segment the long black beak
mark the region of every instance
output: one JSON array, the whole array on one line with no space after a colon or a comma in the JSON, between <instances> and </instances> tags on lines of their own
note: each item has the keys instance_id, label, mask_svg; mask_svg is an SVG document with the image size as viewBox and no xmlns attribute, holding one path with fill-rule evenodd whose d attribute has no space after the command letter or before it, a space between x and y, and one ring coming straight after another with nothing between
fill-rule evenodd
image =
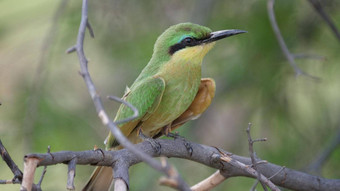
<instances>
[{"instance_id":1,"label":"long black beak","mask_svg":"<svg viewBox=\"0 0 340 191\"><path fill-rule=\"evenodd\" d=\"M202 43L208 43L212 42L228 37L239 34L246 33L247 31L235 29L230 29L232 30L223 30L212 32L209 34L212 35L208 38L203 40Z\"/></svg>"}]
</instances>

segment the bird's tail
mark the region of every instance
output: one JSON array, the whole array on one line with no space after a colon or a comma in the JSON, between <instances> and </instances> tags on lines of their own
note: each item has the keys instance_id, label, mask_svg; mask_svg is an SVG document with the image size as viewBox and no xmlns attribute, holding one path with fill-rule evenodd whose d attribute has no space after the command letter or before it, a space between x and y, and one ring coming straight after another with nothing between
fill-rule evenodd
<instances>
[{"instance_id":1,"label":"bird's tail","mask_svg":"<svg viewBox=\"0 0 340 191\"><path fill-rule=\"evenodd\" d=\"M106 191L110 189L113 179L112 169L111 167L103 166L98 166L94 171L91 176L89 180L85 186L82 190L83 191Z\"/></svg>"}]
</instances>

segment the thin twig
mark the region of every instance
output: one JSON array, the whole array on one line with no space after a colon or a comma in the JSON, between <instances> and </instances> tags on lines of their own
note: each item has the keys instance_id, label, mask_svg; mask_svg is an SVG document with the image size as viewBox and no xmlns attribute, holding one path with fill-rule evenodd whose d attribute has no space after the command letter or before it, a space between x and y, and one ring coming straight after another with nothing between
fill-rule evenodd
<instances>
[{"instance_id":1,"label":"thin twig","mask_svg":"<svg viewBox=\"0 0 340 191\"><path fill-rule=\"evenodd\" d=\"M323 56L311 54L293 54L293 57L296 59L312 59L319 60L323 61L327 59Z\"/></svg>"},{"instance_id":2,"label":"thin twig","mask_svg":"<svg viewBox=\"0 0 340 191\"><path fill-rule=\"evenodd\" d=\"M76 157L72 159L68 164L68 172L67 185L67 189L69 190L73 190L75 189L74 182L74 178L76 174L76 169L77 159Z\"/></svg>"},{"instance_id":3,"label":"thin twig","mask_svg":"<svg viewBox=\"0 0 340 191\"><path fill-rule=\"evenodd\" d=\"M253 184L250 190L251 191L255 191L257 186L259 182L258 178Z\"/></svg>"},{"instance_id":4,"label":"thin twig","mask_svg":"<svg viewBox=\"0 0 340 191\"><path fill-rule=\"evenodd\" d=\"M265 185L263 187L265 190L267 185L271 190L276 191L280 191L280 189L276 187L277 186L270 181L270 180L253 168L250 167L241 162L236 160L224 153L220 151L220 153L222 156L220 158L221 160L228 163L237 168L241 169L245 171L251 175L256 178L258 178L259 181Z\"/></svg>"},{"instance_id":5,"label":"thin twig","mask_svg":"<svg viewBox=\"0 0 340 191\"><path fill-rule=\"evenodd\" d=\"M256 142L260 141L264 141L268 140L266 138L254 140L252 140L250 133L250 128L252 124L250 123L248 123L248 126L246 130L248 138L249 152L252 163L254 169L257 173L257 179L261 184L264 190L267 191L267 189L265 183L261 181L261 173L258 171L257 166L257 162L255 157L255 153L253 147L253 143Z\"/></svg>"},{"instance_id":6,"label":"thin twig","mask_svg":"<svg viewBox=\"0 0 340 191\"><path fill-rule=\"evenodd\" d=\"M23 179L20 190L32 190L34 178L35 171L37 166L39 163L41 159L35 158L29 158L25 157L24 161L24 174Z\"/></svg>"},{"instance_id":7,"label":"thin twig","mask_svg":"<svg viewBox=\"0 0 340 191\"><path fill-rule=\"evenodd\" d=\"M262 138L258 139L252 140L252 143L258 142L262 142L267 141L267 138ZM251 124L250 123L250 125L251 125Z\"/></svg>"},{"instance_id":8,"label":"thin twig","mask_svg":"<svg viewBox=\"0 0 340 191\"><path fill-rule=\"evenodd\" d=\"M90 21L87 21L87 25L86 25L89 31L91 37L94 38L95 37L92 27L89 22Z\"/></svg>"},{"instance_id":9,"label":"thin twig","mask_svg":"<svg viewBox=\"0 0 340 191\"><path fill-rule=\"evenodd\" d=\"M21 171L12 159L8 152L2 143L1 138L0 141L0 150L2 159L4 160L14 175L14 178L11 180L14 182L16 182L16 180L20 182L22 181L23 175L22 171Z\"/></svg>"},{"instance_id":10,"label":"thin twig","mask_svg":"<svg viewBox=\"0 0 340 191\"><path fill-rule=\"evenodd\" d=\"M41 176L40 177L39 181L37 185L37 189L38 187L41 191L41 185L44 177L47 171L47 166L44 166L44 168Z\"/></svg>"},{"instance_id":11,"label":"thin twig","mask_svg":"<svg viewBox=\"0 0 340 191\"><path fill-rule=\"evenodd\" d=\"M273 178L283 171L283 169L284 171L286 167L284 166L282 166L282 168L274 174L268 178L269 180Z\"/></svg>"},{"instance_id":12,"label":"thin twig","mask_svg":"<svg viewBox=\"0 0 340 191\"><path fill-rule=\"evenodd\" d=\"M267 7L269 19L275 35L277 39L281 49L289 63L294 70L294 71L297 76L302 75L309 77L314 80L319 81L320 79L307 73L306 73L299 68L295 62L293 54L291 54L283 38L279 28L275 17L274 8L274 4L275 0L268 0Z\"/></svg>"},{"instance_id":13,"label":"thin twig","mask_svg":"<svg viewBox=\"0 0 340 191\"><path fill-rule=\"evenodd\" d=\"M280 170L279 170L271 176L268 178L270 180L276 176L286 168L285 166L282 166ZM257 179L252 186L250 190L252 191L255 190L257 185L258 185L259 181Z\"/></svg>"},{"instance_id":14,"label":"thin twig","mask_svg":"<svg viewBox=\"0 0 340 191\"><path fill-rule=\"evenodd\" d=\"M19 179L12 180L14 179L10 180L0 180L0 184L21 184L21 181L17 180Z\"/></svg>"},{"instance_id":15,"label":"thin twig","mask_svg":"<svg viewBox=\"0 0 340 191\"><path fill-rule=\"evenodd\" d=\"M178 189L180 188L180 182L177 180L181 179L179 174L177 170L171 165L169 164L167 159L165 157L161 157L161 163L163 168L166 169L167 173L166 172L167 177L161 177L160 181L159 181L161 185L165 185L173 188Z\"/></svg>"},{"instance_id":16,"label":"thin twig","mask_svg":"<svg viewBox=\"0 0 340 191\"><path fill-rule=\"evenodd\" d=\"M340 41L340 33L332 19L328 15L324 10L320 2L321 1L315 0L308 0L313 7L322 18L327 24L330 28L338 40Z\"/></svg>"},{"instance_id":17,"label":"thin twig","mask_svg":"<svg viewBox=\"0 0 340 191\"><path fill-rule=\"evenodd\" d=\"M228 178L224 176L220 173L220 170L217 170L216 172L207 178L205 179L190 188L194 191L204 191L213 189L215 187L223 182Z\"/></svg>"},{"instance_id":18,"label":"thin twig","mask_svg":"<svg viewBox=\"0 0 340 191\"><path fill-rule=\"evenodd\" d=\"M39 190L41 190L41 185L44 177L47 171L47 166L44 166L44 168L39 180L38 184L36 185ZM47 153L50 154L51 149L50 144L47 148Z\"/></svg>"},{"instance_id":19,"label":"thin twig","mask_svg":"<svg viewBox=\"0 0 340 191\"><path fill-rule=\"evenodd\" d=\"M76 51L76 46L71 46L73 47L68 48L66 51L67 54L69 54Z\"/></svg>"},{"instance_id":20,"label":"thin twig","mask_svg":"<svg viewBox=\"0 0 340 191\"><path fill-rule=\"evenodd\" d=\"M110 100L113 100L121 103L127 106L131 109L132 109L134 114L133 115L133 116L127 118L119 121L115 121L116 126L117 125L125 123L133 120L137 118L139 115L138 109L131 104L122 99L118 98L120 97L112 96L108 96L109 101Z\"/></svg>"}]
</instances>

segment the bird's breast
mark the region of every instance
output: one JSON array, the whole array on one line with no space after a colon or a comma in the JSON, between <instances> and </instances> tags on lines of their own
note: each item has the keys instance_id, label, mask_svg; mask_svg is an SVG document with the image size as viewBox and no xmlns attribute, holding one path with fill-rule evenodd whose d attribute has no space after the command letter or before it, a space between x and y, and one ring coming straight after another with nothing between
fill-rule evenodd
<instances>
[{"instance_id":1,"label":"bird's breast","mask_svg":"<svg viewBox=\"0 0 340 191\"><path fill-rule=\"evenodd\" d=\"M157 129L162 127L170 123L182 114L190 105L194 99L197 93L200 84L201 74L201 63L168 63L164 68L164 70L157 75L161 77L165 80L165 89L159 105L155 112L143 123L143 129L150 132Z\"/></svg>"}]
</instances>

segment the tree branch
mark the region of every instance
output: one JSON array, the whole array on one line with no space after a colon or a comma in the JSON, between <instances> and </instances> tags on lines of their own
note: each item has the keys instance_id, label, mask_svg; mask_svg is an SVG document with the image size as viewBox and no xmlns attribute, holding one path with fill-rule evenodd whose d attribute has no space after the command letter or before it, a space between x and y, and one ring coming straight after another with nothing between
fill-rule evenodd
<instances>
[{"instance_id":1,"label":"tree branch","mask_svg":"<svg viewBox=\"0 0 340 191\"><path fill-rule=\"evenodd\" d=\"M320 2L321 1L315 0L308 0L313 7L316 11L322 18L325 21L332 31L337 39L340 41L340 33L333 21L324 10Z\"/></svg>"},{"instance_id":2,"label":"tree branch","mask_svg":"<svg viewBox=\"0 0 340 191\"><path fill-rule=\"evenodd\" d=\"M44 166L44 168L40 178L38 184L36 185L38 190L41 190L41 185L45 175L47 171L47 166ZM51 154L50 153L50 151L51 147L49 145L47 148L47 153Z\"/></svg>"},{"instance_id":3,"label":"tree branch","mask_svg":"<svg viewBox=\"0 0 340 191\"><path fill-rule=\"evenodd\" d=\"M161 155L163 156L187 159L193 161L221 170L221 174L228 178L230 177L243 176L257 179L257 175L255 171L250 173L246 170L233 165L225 158L221 161L221 153L228 153L226 151L212 147L194 143L191 143L193 150L192 156L189 155L185 146L181 140L165 140L161 139L158 140L161 147ZM75 152L69 151L64 151L47 154L27 154L24 159L33 158L41 159L37 166L54 165L60 163L64 163L76 157L78 165L87 165L89 164L99 166L111 166L113 162L124 164L123 166L116 166L116 168L128 168L133 165L144 161L127 149L124 149L116 151L103 151L95 150ZM264 177L270 177L276 174L271 180L275 185L294 190L306 191L315 190L322 190L326 191L331 190L340 190L340 180L332 179L327 179L287 168L282 169L282 167L271 163L263 163L257 167ZM139 150L154 157L160 157L148 142L144 142L134 146ZM246 165L245 168L251 169L252 163L250 158L229 154L226 155L234 160Z\"/></svg>"},{"instance_id":4,"label":"tree branch","mask_svg":"<svg viewBox=\"0 0 340 191\"><path fill-rule=\"evenodd\" d=\"M1 182L0 184L19 183L21 183L23 175L23 173L21 171L12 159L8 152L2 143L1 138L0 141L0 150L2 159L4 160L14 175L14 178L10 181L8 180L4 181L0 181Z\"/></svg>"},{"instance_id":5,"label":"tree branch","mask_svg":"<svg viewBox=\"0 0 340 191\"><path fill-rule=\"evenodd\" d=\"M256 142L260 141L264 141L268 140L266 138L255 140L252 139L250 133L251 123L248 123L248 126L246 130L248 138L249 152L253 167L257 172L257 179L261 184L264 190L267 191L267 189L265 185L265 182L271 181L269 180L264 180L266 181L261 180L261 175L262 175L257 169L257 162L255 154L253 147L253 143ZM279 189L275 187L275 188L271 189L279 190Z\"/></svg>"},{"instance_id":6,"label":"tree branch","mask_svg":"<svg viewBox=\"0 0 340 191\"><path fill-rule=\"evenodd\" d=\"M306 73L299 68L295 62L294 55L290 53L290 52L283 38L277 23L276 20L274 10L274 4L275 0L268 0L267 5L268 14L270 22L281 49L291 67L294 69L296 76L303 75L311 78L318 81L320 80L319 78Z\"/></svg>"},{"instance_id":7,"label":"tree branch","mask_svg":"<svg viewBox=\"0 0 340 191\"><path fill-rule=\"evenodd\" d=\"M228 178L224 176L220 173L220 170L217 170L216 172L207 178L205 179L190 188L194 191L204 191L213 189L215 187L220 184Z\"/></svg>"},{"instance_id":8,"label":"tree branch","mask_svg":"<svg viewBox=\"0 0 340 191\"><path fill-rule=\"evenodd\" d=\"M68 164L68 172L67 185L67 189L69 190L73 190L75 189L74 182L74 178L76 174L76 164L77 158L73 158Z\"/></svg>"},{"instance_id":9,"label":"tree branch","mask_svg":"<svg viewBox=\"0 0 340 191\"><path fill-rule=\"evenodd\" d=\"M31 157L29 158L25 158L24 161L24 174L23 179L20 190L22 191L26 191L26 190L30 191L33 190L34 185L33 180L34 182L34 176L36 168L39 163L41 159L35 157ZM47 166L46 164L45 166Z\"/></svg>"}]
</instances>

